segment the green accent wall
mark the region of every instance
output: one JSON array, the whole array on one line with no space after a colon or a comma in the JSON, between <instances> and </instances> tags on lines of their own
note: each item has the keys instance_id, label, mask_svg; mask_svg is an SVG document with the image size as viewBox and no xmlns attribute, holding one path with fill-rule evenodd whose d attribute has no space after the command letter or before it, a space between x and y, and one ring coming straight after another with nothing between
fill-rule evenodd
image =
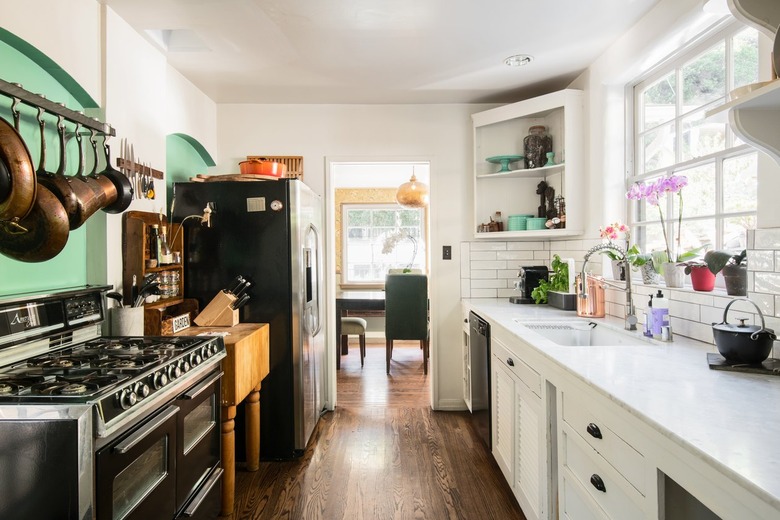
<instances>
[{"instance_id":1,"label":"green accent wall","mask_svg":"<svg viewBox=\"0 0 780 520\"><path fill-rule=\"evenodd\" d=\"M71 232L65 249L53 259L40 263L25 263L0 255L0 296L19 293L78 286L87 284L87 240L86 225ZM64 103L73 110L82 110L87 107L81 102L88 102L88 106L96 106L80 86L73 94L75 82L60 67L51 67L52 61L48 57L47 71L38 63L44 55L24 42L22 51L7 43L10 39L17 46L21 40L0 29L0 77L7 82L20 83L27 90L45 95L48 99ZM30 151L33 164L37 169L40 153L40 138L36 116L38 111L26 105L19 104L22 117L20 132ZM56 117L45 116L46 126L47 171L56 171L59 161L59 147L56 129ZM78 155L75 139L69 139L67 160L69 173L75 173L78 161ZM12 123L10 99L0 95L0 116ZM60 79L64 73L70 79L64 85L50 73L58 70ZM75 129L70 123L66 135L72 136ZM87 155L87 165L91 167L91 146ZM37 61L29 57L37 53Z\"/></svg>"},{"instance_id":2,"label":"green accent wall","mask_svg":"<svg viewBox=\"0 0 780 520\"><path fill-rule=\"evenodd\" d=\"M178 133L168 135L166 139L166 175L167 199L169 207L173 199L173 182L186 182L197 174L207 174L208 167L215 166L213 159L203 146L195 139L185 134Z\"/></svg>"}]
</instances>

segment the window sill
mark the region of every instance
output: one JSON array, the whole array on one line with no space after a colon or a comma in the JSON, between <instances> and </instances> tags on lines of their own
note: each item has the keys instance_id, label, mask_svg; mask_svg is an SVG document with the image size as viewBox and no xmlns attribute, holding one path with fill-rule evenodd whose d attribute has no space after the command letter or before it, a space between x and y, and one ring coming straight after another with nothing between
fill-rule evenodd
<instances>
[{"instance_id":1,"label":"window sill","mask_svg":"<svg viewBox=\"0 0 780 520\"><path fill-rule=\"evenodd\" d=\"M692 286L688 282L682 287L669 287L662 283L660 284L645 284L639 279L632 279L632 287L635 288L641 287L646 288L652 288L654 293L656 289L676 291L685 293L729 297L733 298L735 296L728 295L725 287L720 287L716 286L712 291L702 291L694 290ZM606 280L618 286L618 290L626 285L624 281ZM606 289L611 289L608 285Z\"/></svg>"}]
</instances>

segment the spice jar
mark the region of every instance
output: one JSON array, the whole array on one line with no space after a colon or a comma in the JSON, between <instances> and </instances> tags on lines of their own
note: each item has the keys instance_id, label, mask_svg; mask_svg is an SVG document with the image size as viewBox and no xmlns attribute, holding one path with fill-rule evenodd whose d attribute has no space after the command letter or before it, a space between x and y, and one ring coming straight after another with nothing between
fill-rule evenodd
<instances>
[{"instance_id":1,"label":"spice jar","mask_svg":"<svg viewBox=\"0 0 780 520\"><path fill-rule=\"evenodd\" d=\"M547 153L552 152L552 137L547 134L545 126L539 125L529 127L529 135L525 137L523 141L524 149L524 157L526 169L538 168L544 166L547 162Z\"/></svg>"}]
</instances>

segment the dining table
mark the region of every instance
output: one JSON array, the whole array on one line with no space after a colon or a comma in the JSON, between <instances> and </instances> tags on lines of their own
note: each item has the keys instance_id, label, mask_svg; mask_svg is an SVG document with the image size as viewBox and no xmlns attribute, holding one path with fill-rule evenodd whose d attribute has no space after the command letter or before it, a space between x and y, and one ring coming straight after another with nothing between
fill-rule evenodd
<instances>
[{"instance_id":1,"label":"dining table","mask_svg":"<svg viewBox=\"0 0 780 520\"><path fill-rule=\"evenodd\" d=\"M385 292L381 290L377 291L355 290L346 290L337 292L336 297L336 345L340 345L341 331L341 318L345 316L379 316L384 315L385 305ZM342 348L339 356L337 356L337 368L340 364L340 355L348 354L347 348Z\"/></svg>"}]
</instances>

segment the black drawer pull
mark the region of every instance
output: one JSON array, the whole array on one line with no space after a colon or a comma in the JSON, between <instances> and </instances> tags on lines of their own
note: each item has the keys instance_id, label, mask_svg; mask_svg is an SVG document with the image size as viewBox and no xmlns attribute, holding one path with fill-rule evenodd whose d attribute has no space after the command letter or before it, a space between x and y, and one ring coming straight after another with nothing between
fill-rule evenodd
<instances>
[{"instance_id":1,"label":"black drawer pull","mask_svg":"<svg viewBox=\"0 0 780 520\"><path fill-rule=\"evenodd\" d=\"M598 490L606 493L606 488L604 483L600 476L598 474L594 474L590 477L590 481L593 486Z\"/></svg>"},{"instance_id":2,"label":"black drawer pull","mask_svg":"<svg viewBox=\"0 0 780 520\"><path fill-rule=\"evenodd\" d=\"M509 366L514 366L514 362L512 358L507 358L507 361L506 361Z\"/></svg>"},{"instance_id":3,"label":"black drawer pull","mask_svg":"<svg viewBox=\"0 0 780 520\"><path fill-rule=\"evenodd\" d=\"M591 435L593 437L598 439L602 439L603 438L599 428L596 424L592 423L589 423L586 429L587 433Z\"/></svg>"}]
</instances>

